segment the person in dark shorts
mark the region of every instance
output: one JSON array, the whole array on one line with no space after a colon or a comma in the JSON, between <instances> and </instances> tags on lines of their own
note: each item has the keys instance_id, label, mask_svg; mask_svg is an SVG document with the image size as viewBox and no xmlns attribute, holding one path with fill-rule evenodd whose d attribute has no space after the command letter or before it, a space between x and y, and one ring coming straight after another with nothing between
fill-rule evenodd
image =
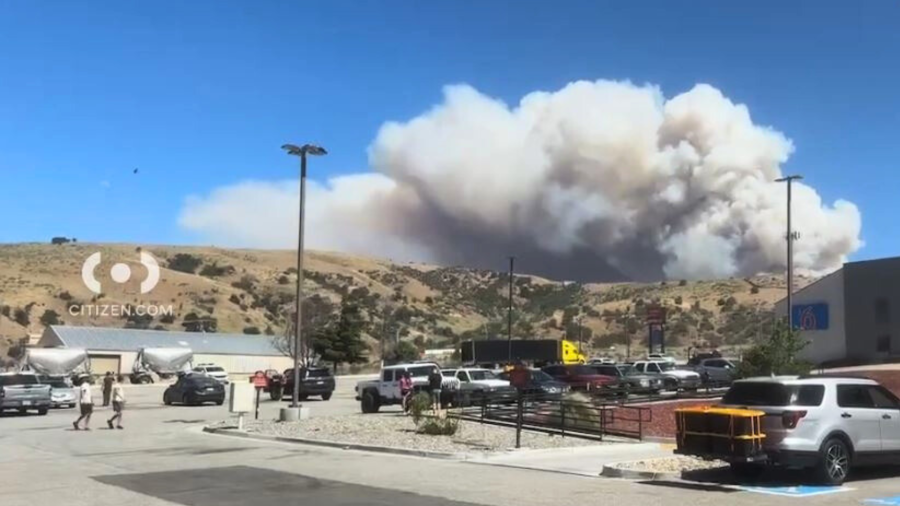
<instances>
[{"instance_id":1,"label":"person in dark shorts","mask_svg":"<svg viewBox=\"0 0 900 506\"><path fill-rule=\"evenodd\" d=\"M102 386L103 407L106 407L110 405L111 394L113 385L115 379L111 371L107 371L103 379Z\"/></svg>"},{"instance_id":2,"label":"person in dark shorts","mask_svg":"<svg viewBox=\"0 0 900 506\"><path fill-rule=\"evenodd\" d=\"M113 384L111 393L113 409L115 414L107 422L109 429L123 429L121 424L125 402L125 397L123 385L124 378L120 375ZM117 424L113 424L114 420Z\"/></svg>"},{"instance_id":3,"label":"person in dark shorts","mask_svg":"<svg viewBox=\"0 0 900 506\"><path fill-rule=\"evenodd\" d=\"M436 367L428 376L429 389L432 399L433 410L438 412L441 408L442 376Z\"/></svg>"},{"instance_id":4,"label":"person in dark shorts","mask_svg":"<svg viewBox=\"0 0 900 506\"><path fill-rule=\"evenodd\" d=\"M93 412L93 401L90 381L90 377L83 377L79 386L78 394L80 409L80 416L73 424L76 431L81 430L79 425L84 419L84 430L90 430L90 419Z\"/></svg>"}]
</instances>

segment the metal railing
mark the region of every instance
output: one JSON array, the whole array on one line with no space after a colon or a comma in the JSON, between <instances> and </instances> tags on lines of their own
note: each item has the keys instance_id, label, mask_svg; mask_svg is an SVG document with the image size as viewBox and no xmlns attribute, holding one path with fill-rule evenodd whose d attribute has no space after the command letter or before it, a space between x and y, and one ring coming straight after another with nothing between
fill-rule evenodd
<instances>
[{"instance_id":1,"label":"metal railing","mask_svg":"<svg viewBox=\"0 0 900 506\"><path fill-rule=\"evenodd\" d=\"M605 436L614 436L643 439L645 425L652 421L652 410L643 406L631 406L604 402L598 399L584 396L574 397L553 396L541 394L524 394L520 395L505 395L482 398L478 403L453 410L451 416L476 422L516 428L516 448L520 446L521 430L602 441Z\"/></svg>"}]
</instances>

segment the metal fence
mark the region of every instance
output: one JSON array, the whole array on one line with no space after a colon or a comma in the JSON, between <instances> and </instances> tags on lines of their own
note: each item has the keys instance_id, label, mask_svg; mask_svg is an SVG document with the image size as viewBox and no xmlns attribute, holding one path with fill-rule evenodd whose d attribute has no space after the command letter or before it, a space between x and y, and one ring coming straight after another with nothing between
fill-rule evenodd
<instances>
[{"instance_id":1,"label":"metal fence","mask_svg":"<svg viewBox=\"0 0 900 506\"><path fill-rule=\"evenodd\" d=\"M526 430L571 437L602 441L605 436L614 436L643 439L645 425L652 421L652 411L649 407L607 403L602 400L585 396L572 397L552 396L537 394L525 394L484 398L477 404L453 410L452 416L482 423L516 428L516 447L520 447L521 431Z\"/></svg>"}]
</instances>

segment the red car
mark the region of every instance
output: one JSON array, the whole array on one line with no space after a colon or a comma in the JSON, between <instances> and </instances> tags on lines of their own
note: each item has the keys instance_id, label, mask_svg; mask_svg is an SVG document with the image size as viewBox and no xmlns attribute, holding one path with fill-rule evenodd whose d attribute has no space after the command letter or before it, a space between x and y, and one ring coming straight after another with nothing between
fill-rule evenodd
<instances>
[{"instance_id":1,"label":"red car","mask_svg":"<svg viewBox=\"0 0 900 506\"><path fill-rule=\"evenodd\" d=\"M595 368L586 365L574 364L568 365L553 365L545 367L542 370L555 379L568 384L572 390L596 390L617 385L618 379L614 377L598 374Z\"/></svg>"}]
</instances>

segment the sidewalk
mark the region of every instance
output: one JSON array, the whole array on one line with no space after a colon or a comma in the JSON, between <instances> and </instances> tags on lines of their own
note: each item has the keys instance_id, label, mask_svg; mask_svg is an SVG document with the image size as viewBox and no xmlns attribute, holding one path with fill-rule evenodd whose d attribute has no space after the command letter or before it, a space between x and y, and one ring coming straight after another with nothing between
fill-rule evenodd
<instances>
[{"instance_id":1,"label":"sidewalk","mask_svg":"<svg viewBox=\"0 0 900 506\"><path fill-rule=\"evenodd\" d=\"M528 469L594 477L598 477L604 466L621 462L667 457L672 456L671 446L654 443L612 443L592 446L537 450L523 450L494 455L477 456L466 460L471 463Z\"/></svg>"}]
</instances>

